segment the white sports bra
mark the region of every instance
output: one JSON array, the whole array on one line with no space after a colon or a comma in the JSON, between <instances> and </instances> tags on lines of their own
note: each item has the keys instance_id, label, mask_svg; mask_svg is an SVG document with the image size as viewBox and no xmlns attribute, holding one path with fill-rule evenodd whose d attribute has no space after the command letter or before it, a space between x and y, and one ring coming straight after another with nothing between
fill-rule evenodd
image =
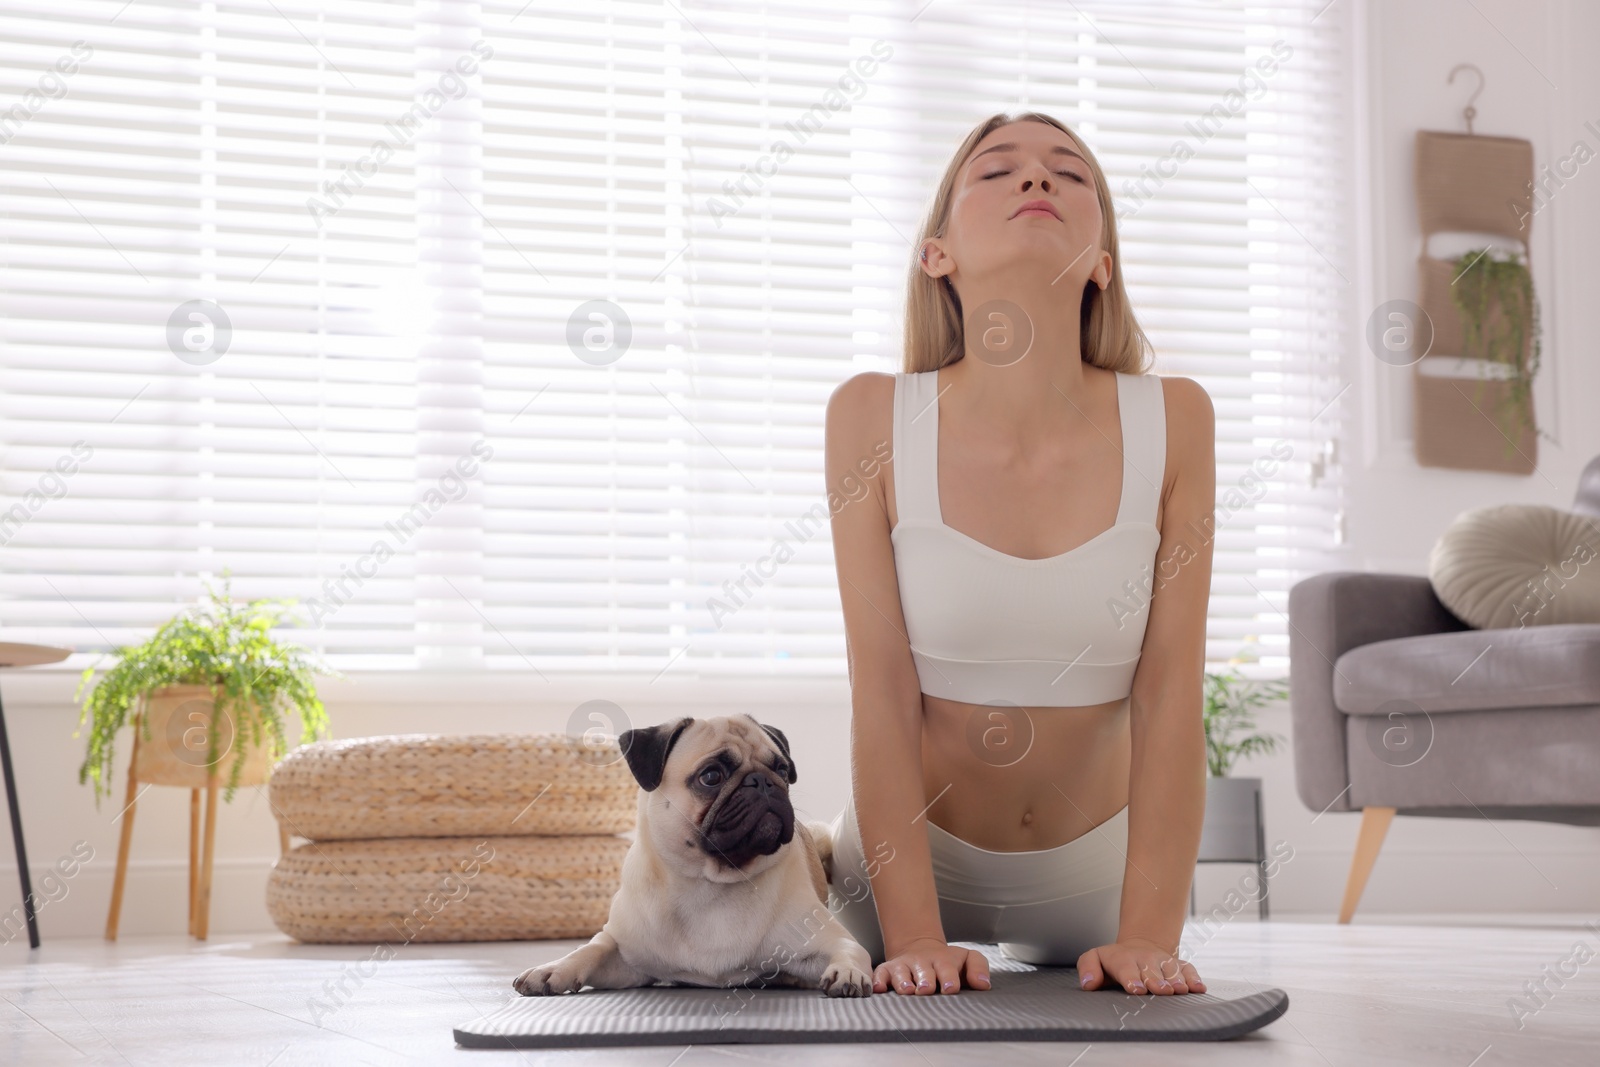
<instances>
[{"instance_id":1,"label":"white sports bra","mask_svg":"<svg viewBox=\"0 0 1600 1067\"><path fill-rule=\"evenodd\" d=\"M1032 559L1007 555L944 524L938 496L938 371L896 374L893 419L893 464L897 522L891 533L904 620L922 692L966 703L1011 706L1088 706L1128 697L1142 647L1160 532L1155 523L1166 454L1166 425L1161 378L1153 374L1116 376L1124 469L1116 523L1078 547L1056 556Z\"/></svg>"}]
</instances>

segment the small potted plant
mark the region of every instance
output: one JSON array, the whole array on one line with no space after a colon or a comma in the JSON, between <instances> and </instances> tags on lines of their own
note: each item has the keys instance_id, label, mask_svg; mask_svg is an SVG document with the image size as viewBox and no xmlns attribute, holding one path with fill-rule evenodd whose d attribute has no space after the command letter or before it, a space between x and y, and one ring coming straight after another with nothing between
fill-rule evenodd
<instances>
[{"instance_id":1,"label":"small potted plant","mask_svg":"<svg viewBox=\"0 0 1600 1067\"><path fill-rule=\"evenodd\" d=\"M1276 680L1247 680L1231 666L1244 661L1236 657L1225 672L1205 674L1203 715L1208 771L1206 804L1199 860L1218 862L1259 862L1264 859L1264 829L1261 819L1261 779L1257 777L1228 777L1232 766L1240 757L1274 752L1281 737L1255 732L1254 710L1287 696L1287 683Z\"/></svg>"},{"instance_id":2,"label":"small potted plant","mask_svg":"<svg viewBox=\"0 0 1600 1067\"><path fill-rule=\"evenodd\" d=\"M290 706L298 711L308 741L328 734L325 708L315 693L314 674L337 675L317 662L303 648L274 640L270 631L290 615L295 601L257 599L242 606L234 604L226 574L221 596L207 583L207 600L167 621L144 644L116 649L118 661L84 699L78 727L92 719L87 756L80 769L80 784L94 778L97 808L110 783L116 736L132 714L137 731L132 773L141 782L197 788L206 787L230 751L237 750L228 771L224 802L230 801L239 785L263 785L277 761L287 753L283 714ZM99 664L86 668L75 696L80 698Z\"/></svg>"}]
</instances>

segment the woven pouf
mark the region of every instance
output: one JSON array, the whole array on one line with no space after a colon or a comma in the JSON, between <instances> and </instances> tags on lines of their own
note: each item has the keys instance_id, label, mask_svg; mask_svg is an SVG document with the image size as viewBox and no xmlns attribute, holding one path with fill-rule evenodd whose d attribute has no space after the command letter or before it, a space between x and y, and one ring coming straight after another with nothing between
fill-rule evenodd
<instances>
[{"instance_id":1,"label":"woven pouf","mask_svg":"<svg viewBox=\"0 0 1600 1067\"><path fill-rule=\"evenodd\" d=\"M266 906L276 927L300 941L314 943L487 941L586 938L601 929L620 881L621 862L630 842L617 836L413 838L308 842L281 856L269 877Z\"/></svg>"},{"instance_id":2,"label":"woven pouf","mask_svg":"<svg viewBox=\"0 0 1600 1067\"><path fill-rule=\"evenodd\" d=\"M370 838L617 834L634 828L638 788L613 738L599 746L565 733L465 735L402 734L317 742L297 747L275 766L268 791L275 817L290 834L321 841Z\"/></svg>"}]
</instances>

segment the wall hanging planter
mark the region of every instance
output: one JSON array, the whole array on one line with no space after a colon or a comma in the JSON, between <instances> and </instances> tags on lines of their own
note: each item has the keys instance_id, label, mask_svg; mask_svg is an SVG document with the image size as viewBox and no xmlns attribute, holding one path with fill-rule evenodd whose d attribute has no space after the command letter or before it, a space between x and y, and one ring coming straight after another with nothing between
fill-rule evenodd
<instances>
[{"instance_id":1,"label":"wall hanging planter","mask_svg":"<svg viewBox=\"0 0 1600 1067\"><path fill-rule=\"evenodd\" d=\"M1417 462L1424 466L1529 474L1537 463L1538 430L1530 384L1538 366L1538 307L1527 265L1532 215L1533 150L1527 139L1472 134L1473 107L1465 108L1468 133L1418 130L1415 140L1415 181L1422 249L1418 264L1420 304L1432 325L1432 340L1426 354L1414 364L1414 439ZM1521 249L1497 254L1487 247L1449 258L1432 255L1430 240L1436 233L1488 234Z\"/></svg>"}]
</instances>

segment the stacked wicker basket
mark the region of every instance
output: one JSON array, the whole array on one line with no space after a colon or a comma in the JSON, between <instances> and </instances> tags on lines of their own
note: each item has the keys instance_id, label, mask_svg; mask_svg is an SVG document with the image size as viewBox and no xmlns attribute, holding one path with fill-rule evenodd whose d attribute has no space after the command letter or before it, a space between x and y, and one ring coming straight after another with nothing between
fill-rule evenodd
<instances>
[{"instance_id":1,"label":"stacked wicker basket","mask_svg":"<svg viewBox=\"0 0 1600 1067\"><path fill-rule=\"evenodd\" d=\"M637 787L613 740L600 747L566 734L452 736L409 734L312 743L295 749L274 768L268 792L276 818L289 833L309 840L283 855L270 874L267 909L279 929L302 942L467 941L575 938L593 935L605 922L629 840L619 835L635 825Z\"/></svg>"}]
</instances>

